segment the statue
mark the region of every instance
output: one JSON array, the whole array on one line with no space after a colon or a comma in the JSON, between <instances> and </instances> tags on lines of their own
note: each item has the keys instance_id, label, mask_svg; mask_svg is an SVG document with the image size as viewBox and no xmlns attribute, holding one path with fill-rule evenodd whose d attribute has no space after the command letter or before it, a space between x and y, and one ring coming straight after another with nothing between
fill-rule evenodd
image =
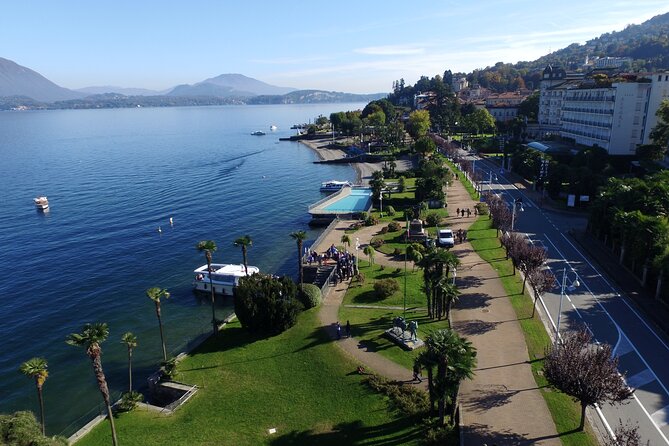
<instances>
[{"instance_id":1,"label":"statue","mask_svg":"<svg viewBox=\"0 0 669 446\"><path fill-rule=\"evenodd\" d=\"M403 340L404 338L404 333L407 327L407 326L406 322L404 318L400 316L399 316L393 319L393 328L401 330L402 336Z\"/></svg>"},{"instance_id":2,"label":"statue","mask_svg":"<svg viewBox=\"0 0 669 446\"><path fill-rule=\"evenodd\" d=\"M417 340L417 333L418 325L417 321L413 320L415 321L411 321L408 326L411 335L410 338L412 340Z\"/></svg>"}]
</instances>

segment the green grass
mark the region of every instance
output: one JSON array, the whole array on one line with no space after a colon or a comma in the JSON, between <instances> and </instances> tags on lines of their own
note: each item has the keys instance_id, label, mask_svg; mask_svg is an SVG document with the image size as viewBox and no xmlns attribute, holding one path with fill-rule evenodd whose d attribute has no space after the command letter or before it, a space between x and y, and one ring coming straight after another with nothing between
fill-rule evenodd
<instances>
[{"instance_id":1,"label":"green grass","mask_svg":"<svg viewBox=\"0 0 669 446\"><path fill-rule=\"evenodd\" d=\"M419 352L407 352L383 336L383 332L393 326L393 319L398 316L403 316L403 309L350 308L345 305L367 305L397 307L403 307L404 296L403 292L404 288L403 275L394 276L388 268L381 270L377 264L370 267L361 265L360 270L365 274L365 283L361 286L355 282L352 283L339 310L339 320L344 321L350 321L352 328L352 335L362 345L407 368L411 369L414 357ZM427 318L426 298L422 290L422 271L418 269L413 273L410 267L407 271L407 320L416 320L419 325L419 335L423 338L431 331L449 326L446 320L431 320ZM374 295L373 284L375 280L393 276L400 284L400 290L392 296L386 299L380 300Z\"/></svg>"},{"instance_id":2,"label":"green grass","mask_svg":"<svg viewBox=\"0 0 669 446\"><path fill-rule=\"evenodd\" d=\"M183 407L170 417L139 410L119 416L116 421L120 445L158 445L173 444L218 445L361 444L418 444L421 433L415 420L402 417L389 409L387 399L369 389L355 371L357 364L347 359L319 326L316 308L301 315L297 325L280 335L266 339L251 338L237 323L231 324L196 350L179 365L178 381L200 386L198 393ZM103 422L77 444L84 446L110 444L109 423ZM269 437L268 428L277 428L277 433Z\"/></svg>"},{"instance_id":3,"label":"green grass","mask_svg":"<svg viewBox=\"0 0 669 446\"><path fill-rule=\"evenodd\" d=\"M533 301L528 295L522 293L522 282L519 274L513 275L513 267L510 260L505 260L505 251L501 246L495 229L491 229L491 222L487 216L482 216L468 229L468 237L474 249L481 258L489 262L499 275L508 296L509 296L524 333L534 377L551 413L561 440L564 445L571 446L590 445L594 446L598 444L594 434L588 426L584 432L572 432L579 426L580 418L580 406L565 394L550 388L547 382L541 373L545 350L552 342L537 314L532 317Z\"/></svg>"},{"instance_id":4,"label":"green grass","mask_svg":"<svg viewBox=\"0 0 669 446\"><path fill-rule=\"evenodd\" d=\"M458 179L465 188L473 200L478 201L480 197L479 193L476 191L470 181L466 179L464 175L459 171L454 163L445 157L443 157L444 161L450 168L453 173L459 172L458 175Z\"/></svg>"}]
</instances>

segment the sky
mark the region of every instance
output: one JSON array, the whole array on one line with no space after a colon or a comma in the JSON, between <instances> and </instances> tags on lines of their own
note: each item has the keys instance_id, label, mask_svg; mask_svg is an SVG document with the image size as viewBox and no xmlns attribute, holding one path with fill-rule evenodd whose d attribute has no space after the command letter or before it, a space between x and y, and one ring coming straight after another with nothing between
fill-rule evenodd
<instances>
[{"instance_id":1,"label":"sky","mask_svg":"<svg viewBox=\"0 0 669 446\"><path fill-rule=\"evenodd\" d=\"M191 84L225 73L239 73L277 86L362 93L390 92L394 80L404 79L407 84L413 84L423 75L431 77L448 69L454 72L467 72L500 62L515 63L522 60L532 60L573 43L582 43L603 33L620 30L629 24L638 24L656 15L669 12L668 0L566 0L543 2L520 0L425 0L418 2L387 0L298 1L294 0L191 0L187 1L121 0L28 0L22 1L0 0L0 56L32 69L61 86L74 89L92 86L113 86L164 90L179 84Z\"/></svg>"}]
</instances>

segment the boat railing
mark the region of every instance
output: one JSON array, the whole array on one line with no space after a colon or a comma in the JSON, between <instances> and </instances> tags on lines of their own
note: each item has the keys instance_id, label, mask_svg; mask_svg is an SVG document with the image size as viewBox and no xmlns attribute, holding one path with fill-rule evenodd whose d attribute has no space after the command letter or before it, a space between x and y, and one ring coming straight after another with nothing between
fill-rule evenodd
<instances>
[{"instance_id":1,"label":"boat railing","mask_svg":"<svg viewBox=\"0 0 669 446\"><path fill-rule=\"evenodd\" d=\"M347 196L352 191L351 187L346 186L348 187L342 187L341 189L334 193L310 205L309 205L308 209L309 211L317 207L330 200L332 200L344 194L344 192L347 192Z\"/></svg>"}]
</instances>

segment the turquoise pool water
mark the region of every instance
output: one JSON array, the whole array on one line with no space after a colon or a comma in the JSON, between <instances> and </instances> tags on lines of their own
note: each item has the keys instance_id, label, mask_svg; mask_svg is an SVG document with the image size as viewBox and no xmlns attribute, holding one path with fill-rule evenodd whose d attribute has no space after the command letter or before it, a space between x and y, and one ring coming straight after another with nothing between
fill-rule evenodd
<instances>
[{"instance_id":1,"label":"turquoise pool water","mask_svg":"<svg viewBox=\"0 0 669 446\"><path fill-rule=\"evenodd\" d=\"M323 209L327 211L347 213L350 212L359 212L366 211L369 209L371 202L371 189L367 188L362 188L360 189L353 189L349 195L341 199L330 204Z\"/></svg>"}]
</instances>

